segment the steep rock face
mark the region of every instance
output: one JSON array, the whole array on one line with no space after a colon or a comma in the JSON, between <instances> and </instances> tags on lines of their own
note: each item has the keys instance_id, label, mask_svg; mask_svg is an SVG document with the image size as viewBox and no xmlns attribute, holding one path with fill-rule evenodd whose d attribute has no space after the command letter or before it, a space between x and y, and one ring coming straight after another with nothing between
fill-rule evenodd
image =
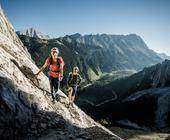
<instances>
[{"instance_id":1,"label":"steep rock face","mask_svg":"<svg viewBox=\"0 0 170 140\"><path fill-rule=\"evenodd\" d=\"M0 12L1 10L0 15L0 28L1 36L4 36L0 38L3 39L5 39L3 40L5 44L5 40L6 40L10 39L8 40L12 40L10 41L13 42L15 45L18 44L18 47L25 53L26 53L27 56L30 57L30 55L27 51L27 48L24 46L23 45L19 38L18 37L15 33L13 28L12 27L12 26L8 21L3 13L3 11L1 7L0 8Z\"/></svg>"},{"instance_id":2,"label":"steep rock face","mask_svg":"<svg viewBox=\"0 0 170 140\"><path fill-rule=\"evenodd\" d=\"M115 135L108 130L97 123L88 116L75 105L74 104L74 108L67 108L68 99L63 92L59 91L59 93L61 100L53 104L49 95L49 83L47 77L41 73L37 79L34 74L38 69L31 59L27 51L15 33L13 28L4 15L2 9L0 11L0 21L1 19L0 28L0 93L0 139L38 139L36 138L44 139L49 139L49 137L53 139L60 139L64 138L68 139L70 138L75 139L79 138L86 139L121 139Z\"/></svg>"}]
</instances>

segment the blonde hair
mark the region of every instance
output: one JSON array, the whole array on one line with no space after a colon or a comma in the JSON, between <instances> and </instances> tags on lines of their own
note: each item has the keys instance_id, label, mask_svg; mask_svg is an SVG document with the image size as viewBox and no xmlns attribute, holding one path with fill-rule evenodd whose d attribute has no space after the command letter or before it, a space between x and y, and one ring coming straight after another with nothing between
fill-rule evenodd
<instances>
[{"instance_id":1,"label":"blonde hair","mask_svg":"<svg viewBox=\"0 0 170 140\"><path fill-rule=\"evenodd\" d=\"M79 69L76 65L74 68L73 66L73 72L77 69L79 73Z\"/></svg>"}]
</instances>

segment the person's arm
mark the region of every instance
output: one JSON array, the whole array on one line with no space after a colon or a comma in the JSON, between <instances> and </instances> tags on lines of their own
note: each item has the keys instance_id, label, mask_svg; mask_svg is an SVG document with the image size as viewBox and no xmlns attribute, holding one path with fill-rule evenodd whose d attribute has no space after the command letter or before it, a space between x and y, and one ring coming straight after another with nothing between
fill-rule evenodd
<instances>
[{"instance_id":1,"label":"person's arm","mask_svg":"<svg viewBox=\"0 0 170 140\"><path fill-rule=\"evenodd\" d=\"M40 72L44 71L44 70L48 65L46 62L39 70L35 75L38 76Z\"/></svg>"},{"instance_id":2,"label":"person's arm","mask_svg":"<svg viewBox=\"0 0 170 140\"><path fill-rule=\"evenodd\" d=\"M60 65L59 69L62 71L64 69L64 65L65 65L63 60L62 57L58 57L58 60Z\"/></svg>"},{"instance_id":3,"label":"person's arm","mask_svg":"<svg viewBox=\"0 0 170 140\"><path fill-rule=\"evenodd\" d=\"M50 61L50 57L48 57L45 62L44 64L35 75L38 76L40 72L41 72L48 66L50 62L48 61Z\"/></svg>"},{"instance_id":4,"label":"person's arm","mask_svg":"<svg viewBox=\"0 0 170 140\"><path fill-rule=\"evenodd\" d=\"M60 70L60 81L64 80L63 79L63 70L64 69Z\"/></svg>"},{"instance_id":5,"label":"person's arm","mask_svg":"<svg viewBox=\"0 0 170 140\"><path fill-rule=\"evenodd\" d=\"M69 73L69 76L67 78L67 87L70 83L71 79L71 73Z\"/></svg>"},{"instance_id":6,"label":"person's arm","mask_svg":"<svg viewBox=\"0 0 170 140\"><path fill-rule=\"evenodd\" d=\"M61 77L63 77L63 68L61 71Z\"/></svg>"},{"instance_id":7,"label":"person's arm","mask_svg":"<svg viewBox=\"0 0 170 140\"><path fill-rule=\"evenodd\" d=\"M62 58L63 57L58 57L57 61L59 61L60 67L59 66L60 74L60 80L63 80L63 76L64 70L63 71L64 67L64 62Z\"/></svg>"},{"instance_id":8,"label":"person's arm","mask_svg":"<svg viewBox=\"0 0 170 140\"><path fill-rule=\"evenodd\" d=\"M82 80L82 77L79 75L78 74L79 78L78 84L79 86Z\"/></svg>"}]
</instances>

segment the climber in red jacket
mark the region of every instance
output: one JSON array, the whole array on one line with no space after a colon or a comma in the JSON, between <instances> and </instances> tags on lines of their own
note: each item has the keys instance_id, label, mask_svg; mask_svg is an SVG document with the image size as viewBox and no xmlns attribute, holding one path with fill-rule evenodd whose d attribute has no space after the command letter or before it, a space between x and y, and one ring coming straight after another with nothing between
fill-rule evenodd
<instances>
[{"instance_id":1,"label":"climber in red jacket","mask_svg":"<svg viewBox=\"0 0 170 140\"><path fill-rule=\"evenodd\" d=\"M63 72L64 62L62 58L63 57L58 56L59 52L58 48L55 47L51 49L51 54L46 60L44 64L36 74L37 77L41 71L42 72L48 65L49 69L48 75L49 77L50 85L51 93L53 101L54 103L55 101L56 94L58 91L60 86L60 82L63 78Z\"/></svg>"}]
</instances>

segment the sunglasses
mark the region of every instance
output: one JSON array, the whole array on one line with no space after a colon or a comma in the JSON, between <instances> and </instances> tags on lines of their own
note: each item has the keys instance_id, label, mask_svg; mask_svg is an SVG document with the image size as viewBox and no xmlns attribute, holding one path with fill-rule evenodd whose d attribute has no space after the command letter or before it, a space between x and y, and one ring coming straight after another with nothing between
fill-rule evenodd
<instances>
[{"instance_id":1,"label":"sunglasses","mask_svg":"<svg viewBox=\"0 0 170 140\"><path fill-rule=\"evenodd\" d=\"M52 51L52 54L56 54L54 53L58 54L58 52L56 51Z\"/></svg>"}]
</instances>

